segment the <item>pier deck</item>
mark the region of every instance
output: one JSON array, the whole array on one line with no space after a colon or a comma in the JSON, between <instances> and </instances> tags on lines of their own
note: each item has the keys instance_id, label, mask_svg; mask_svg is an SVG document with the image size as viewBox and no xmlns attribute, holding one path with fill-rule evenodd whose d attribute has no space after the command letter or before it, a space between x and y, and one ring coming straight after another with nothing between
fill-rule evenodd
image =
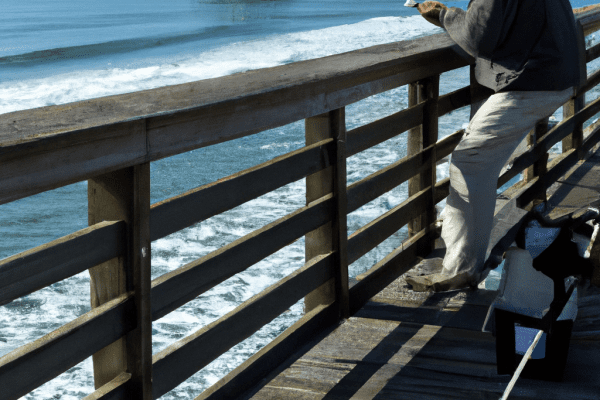
<instances>
[{"instance_id":1,"label":"pier deck","mask_svg":"<svg viewBox=\"0 0 600 400\"><path fill-rule=\"evenodd\" d=\"M273 399L499 399L512 376L499 376L496 372L495 338L481 330L489 305L496 295L495 291L482 289L475 291L468 290L434 294L410 292L403 275L370 300L366 305L350 318L321 337L319 341L299 351L296 356L265 379L246 397L254 400ZM600 399L600 340L600 288L579 285L579 309L572 336L567 366L563 382L547 382L520 378L509 398L518 399ZM581 161L548 190L551 217L556 217L588 205L597 205L600 197L600 152L596 151L585 161ZM438 257L445 249L437 247Z\"/></svg>"}]
</instances>

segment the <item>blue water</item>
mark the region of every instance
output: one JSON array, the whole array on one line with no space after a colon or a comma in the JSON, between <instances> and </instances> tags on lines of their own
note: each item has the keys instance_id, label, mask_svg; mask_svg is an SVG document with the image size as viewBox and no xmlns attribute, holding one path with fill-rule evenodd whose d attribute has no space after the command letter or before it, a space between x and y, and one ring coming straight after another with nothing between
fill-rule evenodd
<instances>
[{"instance_id":1,"label":"blue water","mask_svg":"<svg viewBox=\"0 0 600 400\"><path fill-rule=\"evenodd\" d=\"M0 0L0 114L21 110L205 79L247 70L273 66L441 32L418 16L416 10L403 7L403 1L285 1L228 1L156 0L104 1ZM152 202L157 202L304 146L303 121L247 137L151 163ZM305 181L300 180L213 218L152 243L152 275L155 279L305 205ZM153 348L154 354L223 315L246 300L304 264L304 242L303 238L232 278L153 324ZM85 227L87 223L86 181L0 206L0 260ZM48 333L89 310L89 276L86 271L0 308L0 349L0 356ZM162 398L187 399L197 395L283 331L302 315L302 301ZM90 358L27 395L26 399L76 399L94 391ZM398 160L407 153L403 135L348 159L348 180L350 184ZM348 129L379 119L408 106L405 86L346 107ZM407 199L407 185L402 185L349 215L349 234ZM365 271L406 239L406 229L401 230L349 267L351 277ZM440 118L440 138L454 132L468 123L468 109L462 109ZM469 84L467 68L442 74L441 93L447 93ZM438 180L448 176L447 163L438 167ZM447 5L466 8L468 1L456 1ZM572 1L573 6L585 6L594 2Z\"/></svg>"}]
</instances>

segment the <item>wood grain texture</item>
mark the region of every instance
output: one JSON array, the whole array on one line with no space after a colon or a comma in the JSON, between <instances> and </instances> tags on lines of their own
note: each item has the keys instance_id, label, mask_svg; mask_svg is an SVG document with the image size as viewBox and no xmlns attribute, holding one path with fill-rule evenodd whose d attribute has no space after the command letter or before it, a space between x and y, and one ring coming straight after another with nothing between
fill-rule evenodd
<instances>
[{"instance_id":1,"label":"wood grain texture","mask_svg":"<svg viewBox=\"0 0 600 400\"><path fill-rule=\"evenodd\" d=\"M278 250L286 246L298 238L330 221L331 216L330 212L333 202L333 195L328 195L302 208L211 253L206 256L152 280L152 320L156 320L198 296L226 279L240 272Z\"/></svg>"},{"instance_id":2,"label":"wood grain texture","mask_svg":"<svg viewBox=\"0 0 600 400\"><path fill-rule=\"evenodd\" d=\"M422 124L423 110L424 104L415 104L406 109L370 123L353 129L348 132L347 156L349 157L392 138L404 132L409 129Z\"/></svg>"},{"instance_id":3,"label":"wood grain texture","mask_svg":"<svg viewBox=\"0 0 600 400\"><path fill-rule=\"evenodd\" d=\"M240 172L226 177L214 182L152 205L150 222L151 226L151 240L156 240L163 237L242 204L285 185L315 173L330 166L334 151L333 138L315 143Z\"/></svg>"},{"instance_id":4,"label":"wood grain texture","mask_svg":"<svg viewBox=\"0 0 600 400\"><path fill-rule=\"evenodd\" d=\"M243 393L250 391L255 385L274 371L280 366L300 357L306 351L306 347L318 341L321 337L331 326L336 324L338 311L334 304L320 305L303 315L301 319L231 372L200 395L194 400L213 400L241 398Z\"/></svg>"},{"instance_id":5,"label":"wood grain texture","mask_svg":"<svg viewBox=\"0 0 600 400\"><path fill-rule=\"evenodd\" d=\"M52 332L33 342L27 344L15 350L0 358L0 383L3 399L10 400L17 399L89 357L89 356L125 335L135 327L135 320L128 317L135 312L135 307L132 297L132 293L127 293L98 307Z\"/></svg>"},{"instance_id":6,"label":"wood grain texture","mask_svg":"<svg viewBox=\"0 0 600 400\"><path fill-rule=\"evenodd\" d=\"M125 223L121 221L113 221L111 222L102 222L45 244L15 255L0 261L0 304L3 304L84 271L103 262L122 255L124 251Z\"/></svg>"},{"instance_id":7,"label":"wood grain texture","mask_svg":"<svg viewBox=\"0 0 600 400\"><path fill-rule=\"evenodd\" d=\"M413 218L426 210L427 198L432 196L432 192L431 188L425 188L397 206L388 211L382 215L354 232L348 239L348 263L351 264L404 226Z\"/></svg>"},{"instance_id":8,"label":"wood grain texture","mask_svg":"<svg viewBox=\"0 0 600 400\"><path fill-rule=\"evenodd\" d=\"M101 387L99 388L89 395L83 398L82 400L129 400L128 393L130 389L131 373L123 372L115 378Z\"/></svg>"},{"instance_id":9,"label":"wood grain texture","mask_svg":"<svg viewBox=\"0 0 600 400\"><path fill-rule=\"evenodd\" d=\"M354 183L348 187L348 213L352 212L401 184L417 174L423 171L433 156L433 145L418 153L411 156L407 156L396 162Z\"/></svg>"},{"instance_id":10,"label":"wood grain texture","mask_svg":"<svg viewBox=\"0 0 600 400\"><path fill-rule=\"evenodd\" d=\"M367 97L425 77L467 65L471 60L445 33L413 40L377 46L342 54L222 77L127 94L4 114L0 118L0 161L4 165L0 176L0 204L138 163L151 161L280 126L339 108Z\"/></svg>"},{"instance_id":11,"label":"wood grain texture","mask_svg":"<svg viewBox=\"0 0 600 400\"><path fill-rule=\"evenodd\" d=\"M315 257L303 267L246 301L224 316L194 333L180 340L154 355L153 360L154 373L153 388L153 395L156 399L171 390L235 345L244 340L298 301L307 294L335 276L334 266L336 262L334 253Z\"/></svg>"}]
</instances>

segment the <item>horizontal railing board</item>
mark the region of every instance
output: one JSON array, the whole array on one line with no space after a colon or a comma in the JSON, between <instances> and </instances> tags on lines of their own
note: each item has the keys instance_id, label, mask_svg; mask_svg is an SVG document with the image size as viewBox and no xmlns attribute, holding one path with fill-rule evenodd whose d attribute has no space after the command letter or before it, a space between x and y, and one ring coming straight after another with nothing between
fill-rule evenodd
<instances>
[{"instance_id":1,"label":"horizontal railing board","mask_svg":"<svg viewBox=\"0 0 600 400\"><path fill-rule=\"evenodd\" d=\"M572 132L577 123L581 123L587 120L600 111L600 99L597 99L590 103L583 109L574 115L564 120L549 131L544 136L538 140L536 145L513 160L513 166L498 178L498 188L520 173L538 160L551 148L557 143Z\"/></svg>"},{"instance_id":2,"label":"horizontal railing board","mask_svg":"<svg viewBox=\"0 0 600 400\"><path fill-rule=\"evenodd\" d=\"M0 161L11 173L7 175L0 174L0 204L120 168L154 160L248 135L317 115L434 74L439 74L468 64L472 59L454 43L447 34L439 34L413 40L381 45L332 56L201 81L57 106L14 112L0 116ZM130 142L115 138L95 141L94 153L87 150L89 143L80 143L80 137L89 137L91 132L114 131L131 138ZM3 161L4 156L16 152L26 155L30 168L22 168L17 160ZM60 165L60 175L44 174L48 169L49 159ZM63 155L58 148L69 149L69 155ZM143 128L130 133L132 124ZM41 152L37 158L29 157L30 152Z\"/></svg>"},{"instance_id":3,"label":"horizontal railing board","mask_svg":"<svg viewBox=\"0 0 600 400\"><path fill-rule=\"evenodd\" d=\"M153 356L153 397L158 398L174 388L225 352L257 331L309 293L333 278L334 254L330 253L312 259L304 266L245 302L229 313L192 334L180 340Z\"/></svg>"},{"instance_id":4,"label":"horizontal railing board","mask_svg":"<svg viewBox=\"0 0 600 400\"><path fill-rule=\"evenodd\" d=\"M135 318L130 317L136 313L132 296L129 292L96 308L37 340L29 343L15 350L0 358L0 385L3 400L17 399L77 364L134 329Z\"/></svg>"},{"instance_id":5,"label":"horizontal railing board","mask_svg":"<svg viewBox=\"0 0 600 400\"><path fill-rule=\"evenodd\" d=\"M471 99L470 86L468 86L454 91L450 93L439 96L438 103L438 117L440 117L458 109L462 108L471 104Z\"/></svg>"},{"instance_id":6,"label":"horizontal railing board","mask_svg":"<svg viewBox=\"0 0 600 400\"><path fill-rule=\"evenodd\" d=\"M587 82L579 89L578 93L585 93L595 87L600 83L600 69L598 69L587 76Z\"/></svg>"},{"instance_id":7,"label":"horizontal railing board","mask_svg":"<svg viewBox=\"0 0 600 400\"><path fill-rule=\"evenodd\" d=\"M125 223L121 221L112 221L97 224L53 241L0 261L0 304L3 304L84 271L101 263L122 255L125 249Z\"/></svg>"},{"instance_id":8,"label":"horizontal railing board","mask_svg":"<svg viewBox=\"0 0 600 400\"><path fill-rule=\"evenodd\" d=\"M189 191L179 196L174 197L153 205L151 209L150 224L151 240L156 240L235 207L285 185L291 183L330 166L333 155L333 139L328 139L286 154L269 161L224 178L218 181Z\"/></svg>"},{"instance_id":9,"label":"horizontal railing board","mask_svg":"<svg viewBox=\"0 0 600 400\"><path fill-rule=\"evenodd\" d=\"M0 146L0 204L2 204L123 168L149 161L147 157L146 138L143 120L89 128L78 131L35 138L27 142L13 145ZM2 116L0 116L0 126L2 121Z\"/></svg>"},{"instance_id":10,"label":"horizontal railing board","mask_svg":"<svg viewBox=\"0 0 600 400\"><path fill-rule=\"evenodd\" d=\"M584 29L584 35L588 35L594 32L600 28L600 15L598 12L600 9L600 5L596 4L597 5L592 5L574 9L573 10L576 19L583 25Z\"/></svg>"},{"instance_id":11,"label":"horizontal railing board","mask_svg":"<svg viewBox=\"0 0 600 400\"><path fill-rule=\"evenodd\" d=\"M397 248L386 256L372 267L366 273L361 274L361 278L350 290L350 310L351 314L355 313L370 299L386 287L401 275L411 269L418 261L418 256L425 256L425 254L419 254L419 249L426 248L425 244L439 237L439 234L434 223L430 227L422 230L410 238L406 240Z\"/></svg>"},{"instance_id":12,"label":"horizontal railing board","mask_svg":"<svg viewBox=\"0 0 600 400\"><path fill-rule=\"evenodd\" d=\"M342 54L217 78L67 104L14 112L0 115L0 200L1 204L143 162L147 162L255 133L339 108L367 97L424 78L468 65L474 61L445 33L407 41L375 46ZM587 30L595 27L600 16L586 11L583 21Z\"/></svg>"},{"instance_id":13,"label":"horizontal railing board","mask_svg":"<svg viewBox=\"0 0 600 400\"><path fill-rule=\"evenodd\" d=\"M406 200L356 231L348 237L348 264L350 265L371 250L405 225L411 220L425 211L428 203L427 198L432 195L431 187L427 187Z\"/></svg>"},{"instance_id":14,"label":"horizontal railing board","mask_svg":"<svg viewBox=\"0 0 600 400\"><path fill-rule=\"evenodd\" d=\"M347 188L347 197L348 199L347 212L350 213L396 187L424 170L430 164L434 146L433 145L412 156L408 156L354 183Z\"/></svg>"},{"instance_id":15,"label":"horizontal railing board","mask_svg":"<svg viewBox=\"0 0 600 400\"><path fill-rule=\"evenodd\" d=\"M348 204L347 209L348 213L352 212L364 205L396 187L410 178L420 173L428 166L434 145L433 145L412 156L408 156L348 186L347 191ZM446 137L435 144L436 150L436 162L441 160L452 152L462 137L464 130L460 130Z\"/></svg>"},{"instance_id":16,"label":"horizontal railing board","mask_svg":"<svg viewBox=\"0 0 600 400\"><path fill-rule=\"evenodd\" d=\"M586 50L586 63L588 63L600 57L600 43L593 46Z\"/></svg>"},{"instance_id":17,"label":"horizontal railing board","mask_svg":"<svg viewBox=\"0 0 600 400\"><path fill-rule=\"evenodd\" d=\"M425 103L423 102L416 105L365 125L356 128L347 132L346 156L349 157L392 138L402 133L415 126L422 124L423 118L423 110Z\"/></svg>"},{"instance_id":18,"label":"horizontal railing board","mask_svg":"<svg viewBox=\"0 0 600 400\"><path fill-rule=\"evenodd\" d=\"M223 247L197 260L152 280L152 319L156 320L160 318L232 276L246 269L252 265L289 244L300 237L330 221L332 217L331 211L334 199L330 194L318 200Z\"/></svg>"},{"instance_id":19,"label":"horizontal railing board","mask_svg":"<svg viewBox=\"0 0 600 400\"><path fill-rule=\"evenodd\" d=\"M89 395L83 398L82 400L129 400L131 397L128 392L131 379L131 373L123 372L109 382L99 388Z\"/></svg>"},{"instance_id":20,"label":"horizontal railing board","mask_svg":"<svg viewBox=\"0 0 600 400\"><path fill-rule=\"evenodd\" d=\"M437 142L436 147L436 157L438 161L451 154L462 138L464 134L464 129L461 129L445 137Z\"/></svg>"},{"instance_id":21,"label":"horizontal railing board","mask_svg":"<svg viewBox=\"0 0 600 400\"><path fill-rule=\"evenodd\" d=\"M298 321L251 357L201 394L194 400L210 400L233 399L239 398L246 392L251 390L276 369L280 369L282 363L289 364L294 360L289 357L297 359L306 351L308 346L315 342L333 326L337 324L338 308L336 303L328 305L320 305L309 311Z\"/></svg>"}]
</instances>

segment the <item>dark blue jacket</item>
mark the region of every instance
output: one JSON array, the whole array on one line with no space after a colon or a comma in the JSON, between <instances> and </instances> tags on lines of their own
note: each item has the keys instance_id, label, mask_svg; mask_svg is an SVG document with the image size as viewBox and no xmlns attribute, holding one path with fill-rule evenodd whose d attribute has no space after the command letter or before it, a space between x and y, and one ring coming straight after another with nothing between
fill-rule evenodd
<instances>
[{"instance_id":1,"label":"dark blue jacket","mask_svg":"<svg viewBox=\"0 0 600 400\"><path fill-rule=\"evenodd\" d=\"M583 38L579 34L569 0L471 0L466 11L453 7L441 12L440 21L444 28L455 42L468 53L476 58L475 76L479 83L497 92L512 91L546 91L563 90L569 87L582 85L585 79L585 64L581 60L579 53L586 50Z\"/></svg>"}]
</instances>

